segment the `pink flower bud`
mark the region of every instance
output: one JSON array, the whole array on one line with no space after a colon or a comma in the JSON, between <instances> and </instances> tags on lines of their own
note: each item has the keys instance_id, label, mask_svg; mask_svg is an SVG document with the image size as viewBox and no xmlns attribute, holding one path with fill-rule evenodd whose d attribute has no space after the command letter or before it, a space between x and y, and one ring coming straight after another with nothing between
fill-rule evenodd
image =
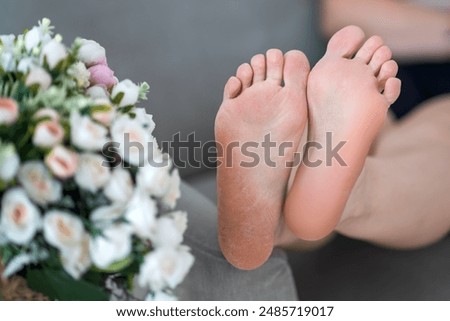
<instances>
[{"instance_id":1,"label":"pink flower bud","mask_svg":"<svg viewBox=\"0 0 450 321\"><path fill-rule=\"evenodd\" d=\"M91 86L96 85L102 85L109 89L110 88L114 86L117 82L117 80L114 76L114 72L106 65L101 64L97 64L89 68L88 70L90 73L90 77L89 81Z\"/></svg>"},{"instance_id":2,"label":"pink flower bud","mask_svg":"<svg viewBox=\"0 0 450 321\"><path fill-rule=\"evenodd\" d=\"M13 123L17 120L18 116L19 109L16 101L12 99L8 98L1 98L0 96L0 125L9 125Z\"/></svg>"}]
</instances>

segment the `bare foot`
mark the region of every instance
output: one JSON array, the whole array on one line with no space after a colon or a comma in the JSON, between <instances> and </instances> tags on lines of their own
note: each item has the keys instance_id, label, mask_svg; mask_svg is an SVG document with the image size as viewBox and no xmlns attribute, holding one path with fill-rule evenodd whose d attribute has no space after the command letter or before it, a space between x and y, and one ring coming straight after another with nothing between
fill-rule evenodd
<instances>
[{"instance_id":1,"label":"bare foot","mask_svg":"<svg viewBox=\"0 0 450 321\"><path fill-rule=\"evenodd\" d=\"M326 54L311 71L308 82L309 141L314 143L306 156L310 164L303 162L296 174L295 180L288 195L285 206L285 217L288 227L297 237L307 240L316 240L327 236L337 226L351 191L362 169L371 145L384 122L388 108L398 97L400 92L400 80L396 78L397 66L391 58L391 52L388 47L384 46L381 38L376 36L370 38L363 44L365 36L361 28L349 26L336 33L329 42ZM339 148L340 142L346 142Z\"/></svg>"},{"instance_id":2,"label":"bare foot","mask_svg":"<svg viewBox=\"0 0 450 321\"><path fill-rule=\"evenodd\" d=\"M264 263L271 254L279 225L290 169L286 164L291 161L296 150L307 119L306 94L306 84L309 71L309 63L304 54L298 51L290 51L283 56L280 50L270 49L265 56L261 54L253 57L250 64L243 64L238 68L236 76L229 79L224 89L224 99L216 118L215 129L216 140L223 150L218 159L218 175L219 244L227 260L236 267L242 269L254 269ZM269 157L263 143L270 133L271 148ZM279 153L278 149L283 142L284 153ZM249 152L253 153L251 158Z\"/></svg>"}]
</instances>

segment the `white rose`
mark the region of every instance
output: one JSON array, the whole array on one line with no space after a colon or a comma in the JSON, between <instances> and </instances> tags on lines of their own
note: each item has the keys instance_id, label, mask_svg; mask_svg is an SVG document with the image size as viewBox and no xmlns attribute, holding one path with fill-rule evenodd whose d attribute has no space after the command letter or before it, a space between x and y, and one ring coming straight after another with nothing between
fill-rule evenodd
<instances>
[{"instance_id":1,"label":"white rose","mask_svg":"<svg viewBox=\"0 0 450 321\"><path fill-rule=\"evenodd\" d=\"M108 133L107 129L103 126L92 121L89 116L83 116L76 112L72 112L70 117L71 137L72 144L76 146L81 149L89 151L94 151L101 150L106 143L108 143L107 135Z\"/></svg>"},{"instance_id":2,"label":"white rose","mask_svg":"<svg viewBox=\"0 0 450 321\"><path fill-rule=\"evenodd\" d=\"M158 148L157 142L151 134L144 128L141 125L136 119L132 119L125 115L117 118L112 124L111 129L112 140L119 144L118 151L123 160L132 165L138 166L142 166L161 153Z\"/></svg>"},{"instance_id":3,"label":"white rose","mask_svg":"<svg viewBox=\"0 0 450 321\"><path fill-rule=\"evenodd\" d=\"M152 115L147 113L145 109L146 108L136 108L132 111L136 114L136 119L140 122L143 127L148 130L149 134L153 132L155 128L155 124L153 120L153 116Z\"/></svg>"},{"instance_id":4,"label":"white rose","mask_svg":"<svg viewBox=\"0 0 450 321\"><path fill-rule=\"evenodd\" d=\"M105 88L103 86L99 85L95 85L90 87L86 90L86 94L93 99L107 99L109 102L109 94Z\"/></svg>"},{"instance_id":5,"label":"white rose","mask_svg":"<svg viewBox=\"0 0 450 321\"><path fill-rule=\"evenodd\" d=\"M91 259L89 251L89 237L87 233L85 233L80 243L74 246L69 247L65 247L61 252L61 262L65 271L75 279L80 279L81 276L88 270L91 265Z\"/></svg>"},{"instance_id":6,"label":"white rose","mask_svg":"<svg viewBox=\"0 0 450 321\"><path fill-rule=\"evenodd\" d=\"M182 243L183 239L183 232L178 227L174 219L166 216L157 219L155 226L152 230L150 240L152 241L152 245L156 248L163 247L176 247Z\"/></svg>"},{"instance_id":7,"label":"white rose","mask_svg":"<svg viewBox=\"0 0 450 321\"><path fill-rule=\"evenodd\" d=\"M105 49L101 45L94 41L90 40L82 39L81 42L81 46L78 52L78 59L85 63L89 67L98 64L102 63L106 63L106 58Z\"/></svg>"},{"instance_id":8,"label":"white rose","mask_svg":"<svg viewBox=\"0 0 450 321\"><path fill-rule=\"evenodd\" d=\"M90 215L90 220L99 228L103 228L107 227L111 225L120 218L124 216L124 207L119 204L114 204L107 206L102 206L95 209Z\"/></svg>"},{"instance_id":9,"label":"white rose","mask_svg":"<svg viewBox=\"0 0 450 321\"><path fill-rule=\"evenodd\" d=\"M135 234L141 238L146 239L150 238L155 222L157 212L157 208L156 204L150 197L146 195L140 190L135 190L134 194L129 202L125 213L125 217L127 220L133 227Z\"/></svg>"},{"instance_id":10,"label":"white rose","mask_svg":"<svg viewBox=\"0 0 450 321\"><path fill-rule=\"evenodd\" d=\"M178 169L174 169L176 170L173 170L169 181L169 186L167 191L165 195L164 195L162 199L163 203L171 209L175 207L177 199L181 196L180 187L181 180L179 174Z\"/></svg>"},{"instance_id":11,"label":"white rose","mask_svg":"<svg viewBox=\"0 0 450 321\"><path fill-rule=\"evenodd\" d=\"M162 290L166 287L174 288L181 283L189 271L195 259L186 247L179 247L178 249L168 248L159 248L151 252L144 257L144 262L141 266L138 278L139 285L143 287L148 287L152 290L157 292Z\"/></svg>"},{"instance_id":12,"label":"white rose","mask_svg":"<svg viewBox=\"0 0 450 321\"><path fill-rule=\"evenodd\" d=\"M62 251L66 250L66 249L79 246L83 240L85 233L84 227L81 220L73 214L59 210L51 210L44 215L44 220L43 224L44 236L47 242Z\"/></svg>"},{"instance_id":13,"label":"white rose","mask_svg":"<svg viewBox=\"0 0 450 321\"><path fill-rule=\"evenodd\" d=\"M120 224L115 224L107 228L102 231L103 235L96 236L95 238L91 238L90 243L90 255L95 266L105 269L115 262L122 260L129 256L132 249L131 230L129 225L124 223Z\"/></svg>"},{"instance_id":14,"label":"white rose","mask_svg":"<svg viewBox=\"0 0 450 321\"><path fill-rule=\"evenodd\" d=\"M40 67L35 67L33 68L32 68L28 75L26 79L26 84L27 86L31 86L37 84L38 84L41 90L47 90L50 86L52 82L52 79L49 73L44 69Z\"/></svg>"},{"instance_id":15,"label":"white rose","mask_svg":"<svg viewBox=\"0 0 450 321\"><path fill-rule=\"evenodd\" d=\"M41 221L38 208L30 201L23 189L19 188L14 188L9 190L3 195L1 211L1 228L8 239L17 244L26 244L30 242L41 225Z\"/></svg>"},{"instance_id":16,"label":"white rose","mask_svg":"<svg viewBox=\"0 0 450 321\"><path fill-rule=\"evenodd\" d=\"M15 148L13 144L0 144L0 179L5 182L7 182L14 178L18 171L20 163L20 160L16 152Z\"/></svg>"},{"instance_id":17,"label":"white rose","mask_svg":"<svg viewBox=\"0 0 450 321\"><path fill-rule=\"evenodd\" d=\"M75 176L75 180L77 184L81 187L93 193L97 192L100 189L109 181L110 177L110 168L106 164L106 160L102 156L95 154L88 153L84 153L79 155L78 167Z\"/></svg>"},{"instance_id":18,"label":"white rose","mask_svg":"<svg viewBox=\"0 0 450 321\"><path fill-rule=\"evenodd\" d=\"M25 47L28 52L38 46L38 45L41 41L42 35L39 28L35 26L36 27L34 27L26 33L25 38Z\"/></svg>"},{"instance_id":19,"label":"white rose","mask_svg":"<svg viewBox=\"0 0 450 321\"><path fill-rule=\"evenodd\" d=\"M45 162L47 166L54 175L59 178L64 179L68 178L74 175L76 170L78 161L78 157L76 153L60 145L58 145L52 149L52 150L45 158Z\"/></svg>"},{"instance_id":20,"label":"white rose","mask_svg":"<svg viewBox=\"0 0 450 321\"><path fill-rule=\"evenodd\" d=\"M46 120L38 123L35 129L32 139L34 145L39 147L48 148L52 147L62 142L64 138L64 130L61 125L57 121L51 120Z\"/></svg>"},{"instance_id":21,"label":"white rose","mask_svg":"<svg viewBox=\"0 0 450 321\"><path fill-rule=\"evenodd\" d=\"M123 96L121 100L117 106L122 107L130 105L134 105L137 103L139 96L139 92L140 88L130 80L128 79L127 79L122 81L115 85L112 91L111 96L113 100L116 98L119 93L123 93Z\"/></svg>"},{"instance_id":22,"label":"white rose","mask_svg":"<svg viewBox=\"0 0 450 321\"><path fill-rule=\"evenodd\" d=\"M76 82L79 87L87 88L89 85L90 73L87 69L84 63L80 62L77 62L70 67L68 71L69 75L70 75L75 78Z\"/></svg>"},{"instance_id":23,"label":"white rose","mask_svg":"<svg viewBox=\"0 0 450 321\"><path fill-rule=\"evenodd\" d=\"M54 121L59 122L60 117L56 110L55 110L51 108L41 108L33 115L33 119L36 120L38 120L44 118L49 118L49 119Z\"/></svg>"},{"instance_id":24,"label":"white rose","mask_svg":"<svg viewBox=\"0 0 450 321\"><path fill-rule=\"evenodd\" d=\"M15 100L8 98L0 98L0 125L9 125L15 123L18 117L19 112L19 108L17 103Z\"/></svg>"},{"instance_id":25,"label":"white rose","mask_svg":"<svg viewBox=\"0 0 450 321\"><path fill-rule=\"evenodd\" d=\"M133 184L130 172L120 167L116 167L112 172L111 178L104 188L104 194L112 201L118 203L127 203L131 197L133 193Z\"/></svg>"},{"instance_id":26,"label":"white rose","mask_svg":"<svg viewBox=\"0 0 450 321\"><path fill-rule=\"evenodd\" d=\"M143 167L139 167L138 173L136 178L138 187L142 189L150 195L153 195L157 197L162 197L167 193L170 186L171 177L169 172L171 168L171 164L167 157L159 157L158 159L154 159L154 166L146 163Z\"/></svg>"},{"instance_id":27,"label":"white rose","mask_svg":"<svg viewBox=\"0 0 450 321\"><path fill-rule=\"evenodd\" d=\"M58 201L61 197L62 193L62 188L60 183L52 178L49 172L42 163L35 161L28 161L19 169L18 178L20 182L25 189L32 200L41 205Z\"/></svg>"},{"instance_id":28,"label":"white rose","mask_svg":"<svg viewBox=\"0 0 450 321\"><path fill-rule=\"evenodd\" d=\"M101 109L94 109L92 112L92 118L106 126L110 126L116 115L116 112L114 108L111 104L109 100L109 99L102 98L98 98L94 100L95 106L101 106Z\"/></svg>"},{"instance_id":29,"label":"white rose","mask_svg":"<svg viewBox=\"0 0 450 321\"><path fill-rule=\"evenodd\" d=\"M53 69L63 60L67 58L68 54L66 49L63 44L62 44L56 40L51 40L43 46L41 54L41 58L42 60L46 60L50 68Z\"/></svg>"}]
</instances>

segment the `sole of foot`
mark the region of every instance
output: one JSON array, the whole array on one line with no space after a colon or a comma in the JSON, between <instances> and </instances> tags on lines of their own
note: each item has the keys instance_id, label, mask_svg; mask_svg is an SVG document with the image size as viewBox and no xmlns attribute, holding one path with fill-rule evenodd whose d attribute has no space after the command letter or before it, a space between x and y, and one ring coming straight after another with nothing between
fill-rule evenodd
<instances>
[{"instance_id":1,"label":"sole of foot","mask_svg":"<svg viewBox=\"0 0 450 321\"><path fill-rule=\"evenodd\" d=\"M219 244L224 255L231 264L240 269L248 270L257 268L265 262L271 254L279 226L290 170L289 166L296 151L307 120L306 84L309 71L309 62L301 51L289 51L284 56L280 50L271 49L264 55L260 54L253 57L250 64L243 64L237 70L236 76L230 78L225 86L223 102L216 117L215 134L219 150L217 174L219 218L218 222ZM272 147L268 155L265 142L269 138Z\"/></svg>"},{"instance_id":2,"label":"sole of foot","mask_svg":"<svg viewBox=\"0 0 450 321\"><path fill-rule=\"evenodd\" d=\"M400 91L400 80L395 78L398 68L396 63L391 59L392 53L380 37L374 36L365 41L364 31L355 26L348 26L338 32L330 39L326 53L311 71L307 87L309 121L308 138L310 146L304 156L308 161L301 164L285 203L285 216L288 227L297 237L307 240L318 240L332 232L339 221L347 201L355 183L361 172L371 145L384 122L389 106L398 98Z\"/></svg>"}]
</instances>

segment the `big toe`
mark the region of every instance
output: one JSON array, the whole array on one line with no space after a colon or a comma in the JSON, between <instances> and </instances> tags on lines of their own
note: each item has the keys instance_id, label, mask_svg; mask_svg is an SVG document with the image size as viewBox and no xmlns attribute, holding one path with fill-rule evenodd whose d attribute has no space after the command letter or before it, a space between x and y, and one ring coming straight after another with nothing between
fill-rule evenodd
<instances>
[{"instance_id":1,"label":"big toe","mask_svg":"<svg viewBox=\"0 0 450 321\"><path fill-rule=\"evenodd\" d=\"M343 57L350 58L354 56L361 46L365 38L365 35L362 29L356 26L351 25L343 28L334 34L330 40L327 47L327 55L335 55Z\"/></svg>"},{"instance_id":2,"label":"big toe","mask_svg":"<svg viewBox=\"0 0 450 321\"><path fill-rule=\"evenodd\" d=\"M309 73L310 69L310 65L308 60L304 53L300 51L296 50L291 50L285 54L285 58L283 74L285 86L292 89L299 90L301 92L305 92Z\"/></svg>"}]
</instances>

